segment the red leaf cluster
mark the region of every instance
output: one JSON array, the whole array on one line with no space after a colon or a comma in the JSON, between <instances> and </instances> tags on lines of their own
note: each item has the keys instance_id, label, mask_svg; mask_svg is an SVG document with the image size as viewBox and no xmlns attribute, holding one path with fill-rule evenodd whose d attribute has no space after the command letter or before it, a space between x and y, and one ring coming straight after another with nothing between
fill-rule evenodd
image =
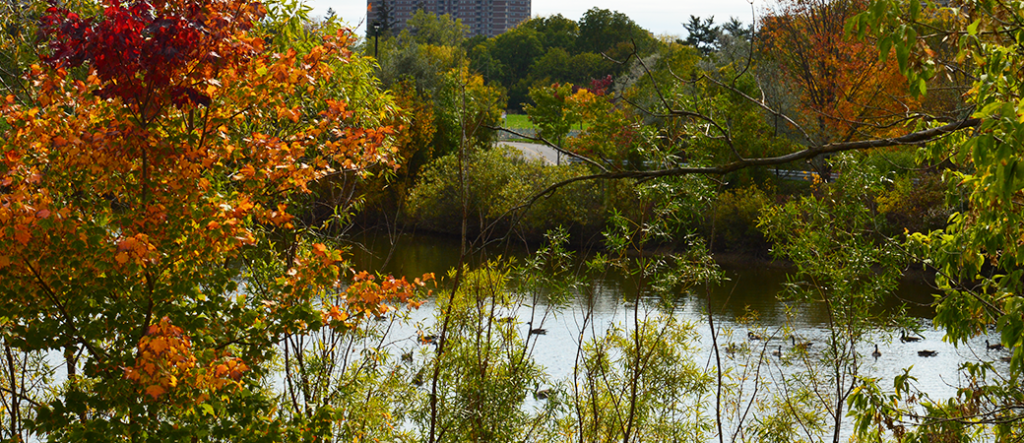
<instances>
[{"instance_id":1,"label":"red leaf cluster","mask_svg":"<svg viewBox=\"0 0 1024 443\"><path fill-rule=\"evenodd\" d=\"M96 93L103 98L119 98L126 103L142 104L164 95L178 108L191 104L209 106L210 98L187 82L179 79L200 61L205 65L216 61L217 56L210 44L213 20L226 20L195 1L187 1L173 5L162 2L139 1L123 3L119 0L107 0L103 15L96 18L84 18L62 7L51 6L41 21L40 30L52 53L43 60L52 66L71 67L90 65L103 85Z\"/></svg>"}]
</instances>

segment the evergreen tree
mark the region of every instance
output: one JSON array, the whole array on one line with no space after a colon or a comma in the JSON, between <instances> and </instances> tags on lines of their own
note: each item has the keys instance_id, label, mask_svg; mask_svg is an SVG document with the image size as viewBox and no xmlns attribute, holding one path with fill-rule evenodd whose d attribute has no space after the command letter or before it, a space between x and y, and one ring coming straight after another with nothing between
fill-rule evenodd
<instances>
[{"instance_id":1,"label":"evergreen tree","mask_svg":"<svg viewBox=\"0 0 1024 443\"><path fill-rule=\"evenodd\" d=\"M703 55L707 55L717 50L719 43L719 38L721 33L721 29L715 25L713 16L707 18L702 21L699 17L691 15L689 23L684 23L683 26L688 31L688 35L685 41L686 44L695 48Z\"/></svg>"}]
</instances>

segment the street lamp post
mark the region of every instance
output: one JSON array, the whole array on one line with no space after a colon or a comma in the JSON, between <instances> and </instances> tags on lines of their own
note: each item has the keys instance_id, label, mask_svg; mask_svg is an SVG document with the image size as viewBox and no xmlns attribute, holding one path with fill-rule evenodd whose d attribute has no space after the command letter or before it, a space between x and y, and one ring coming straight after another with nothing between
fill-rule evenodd
<instances>
[{"instance_id":1,"label":"street lamp post","mask_svg":"<svg viewBox=\"0 0 1024 443\"><path fill-rule=\"evenodd\" d=\"M377 59L378 57L378 42L380 30L380 23L374 23L373 28L374 28L375 46L374 58Z\"/></svg>"}]
</instances>

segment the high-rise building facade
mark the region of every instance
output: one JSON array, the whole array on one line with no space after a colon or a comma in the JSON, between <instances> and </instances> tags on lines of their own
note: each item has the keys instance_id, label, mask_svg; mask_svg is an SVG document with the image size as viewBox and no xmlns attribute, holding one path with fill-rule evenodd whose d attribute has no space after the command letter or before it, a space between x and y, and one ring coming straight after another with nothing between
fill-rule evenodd
<instances>
[{"instance_id":1,"label":"high-rise building facade","mask_svg":"<svg viewBox=\"0 0 1024 443\"><path fill-rule=\"evenodd\" d=\"M403 29L407 21L419 9L439 15L449 14L453 19L458 19L470 29L468 37L479 35L492 37L505 32L531 17L531 0L368 0L368 15L366 23L371 27L378 22L379 14L388 8L393 31L397 33Z\"/></svg>"}]
</instances>

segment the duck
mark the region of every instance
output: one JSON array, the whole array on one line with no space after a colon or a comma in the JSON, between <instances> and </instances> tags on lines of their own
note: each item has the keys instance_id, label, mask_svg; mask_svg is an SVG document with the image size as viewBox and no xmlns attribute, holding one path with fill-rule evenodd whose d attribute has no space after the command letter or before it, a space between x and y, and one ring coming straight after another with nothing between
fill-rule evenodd
<instances>
[{"instance_id":1,"label":"duck","mask_svg":"<svg viewBox=\"0 0 1024 443\"><path fill-rule=\"evenodd\" d=\"M921 338L919 337L906 335L906 330L902 331L901 330L901 334L900 341L904 343L911 342L917 342L921 340Z\"/></svg>"},{"instance_id":2,"label":"duck","mask_svg":"<svg viewBox=\"0 0 1024 443\"><path fill-rule=\"evenodd\" d=\"M936 356L939 352L932 350L921 350L916 353L921 357L932 357Z\"/></svg>"},{"instance_id":3,"label":"duck","mask_svg":"<svg viewBox=\"0 0 1024 443\"><path fill-rule=\"evenodd\" d=\"M783 354L781 348L782 350L782 346L780 345L777 350L772 352L772 355L776 357L781 357Z\"/></svg>"},{"instance_id":4,"label":"duck","mask_svg":"<svg viewBox=\"0 0 1024 443\"><path fill-rule=\"evenodd\" d=\"M756 334L752 331L748 331L748 333L747 335L749 340L762 340L762 338L760 335Z\"/></svg>"},{"instance_id":5,"label":"duck","mask_svg":"<svg viewBox=\"0 0 1024 443\"><path fill-rule=\"evenodd\" d=\"M528 322L526 323L528 330L528 335L545 335L547 332L547 330L543 328L533 328L532 326L532 322Z\"/></svg>"},{"instance_id":6,"label":"duck","mask_svg":"<svg viewBox=\"0 0 1024 443\"><path fill-rule=\"evenodd\" d=\"M1011 357L1007 356L1003 356L998 359L1002 362L1008 363L1011 362Z\"/></svg>"},{"instance_id":7,"label":"duck","mask_svg":"<svg viewBox=\"0 0 1024 443\"><path fill-rule=\"evenodd\" d=\"M728 355L732 355L739 351L739 347L734 343L730 342L725 347L725 351Z\"/></svg>"},{"instance_id":8,"label":"duck","mask_svg":"<svg viewBox=\"0 0 1024 443\"><path fill-rule=\"evenodd\" d=\"M797 348L803 350L807 350L813 343L809 341L805 342L797 343L794 335L791 335L791 341L794 348Z\"/></svg>"},{"instance_id":9,"label":"duck","mask_svg":"<svg viewBox=\"0 0 1024 443\"><path fill-rule=\"evenodd\" d=\"M877 344L875 344L875 346L874 350L871 355L876 359L877 359L881 356L881 352L880 352Z\"/></svg>"},{"instance_id":10,"label":"duck","mask_svg":"<svg viewBox=\"0 0 1024 443\"><path fill-rule=\"evenodd\" d=\"M990 344L989 340L985 340L987 350L994 350L999 351L1004 349L1004 346L1000 343Z\"/></svg>"},{"instance_id":11,"label":"duck","mask_svg":"<svg viewBox=\"0 0 1024 443\"><path fill-rule=\"evenodd\" d=\"M426 367L424 366L419 369L413 377L412 382L417 387L423 386L425 382L424 378L425 378Z\"/></svg>"},{"instance_id":12,"label":"duck","mask_svg":"<svg viewBox=\"0 0 1024 443\"><path fill-rule=\"evenodd\" d=\"M543 400L548 398L552 393L552 389L548 388L544 388L546 389L540 389L534 392L534 395L535 399Z\"/></svg>"}]
</instances>

